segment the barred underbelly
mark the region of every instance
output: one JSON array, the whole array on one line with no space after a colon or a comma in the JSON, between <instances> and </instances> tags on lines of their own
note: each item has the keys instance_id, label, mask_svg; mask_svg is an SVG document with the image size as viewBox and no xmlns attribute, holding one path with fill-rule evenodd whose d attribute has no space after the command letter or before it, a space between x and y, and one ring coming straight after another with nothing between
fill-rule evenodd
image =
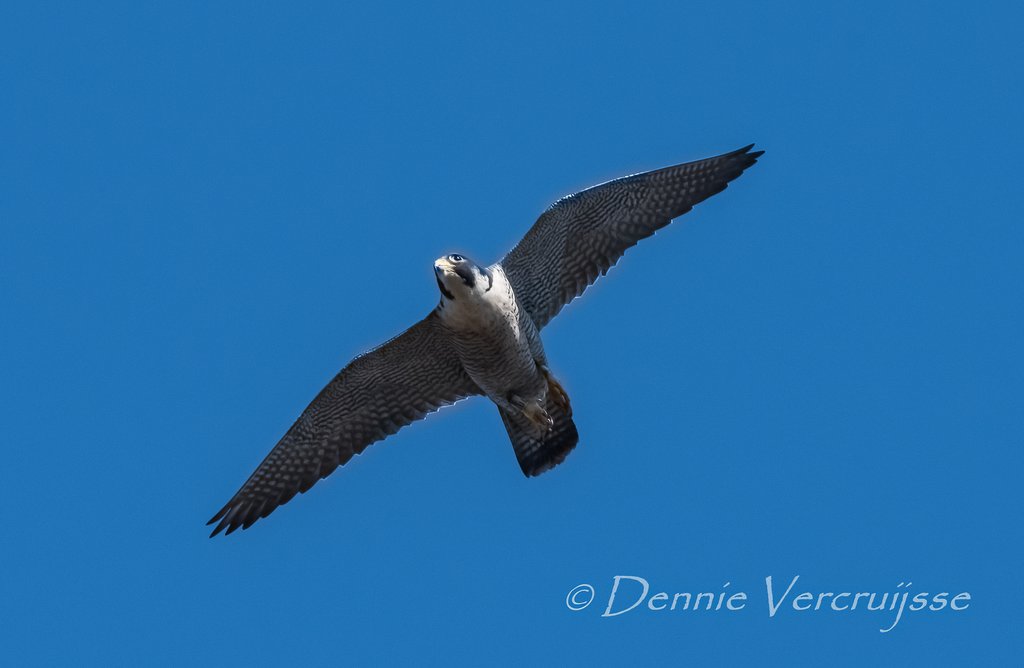
<instances>
[{"instance_id":1,"label":"barred underbelly","mask_svg":"<svg viewBox=\"0 0 1024 668\"><path fill-rule=\"evenodd\" d=\"M506 397L511 392L527 396L542 393L546 383L538 370L527 342L514 336L511 330L488 329L483 331L454 335L453 342L463 364L470 376L485 393L492 397Z\"/></svg>"}]
</instances>

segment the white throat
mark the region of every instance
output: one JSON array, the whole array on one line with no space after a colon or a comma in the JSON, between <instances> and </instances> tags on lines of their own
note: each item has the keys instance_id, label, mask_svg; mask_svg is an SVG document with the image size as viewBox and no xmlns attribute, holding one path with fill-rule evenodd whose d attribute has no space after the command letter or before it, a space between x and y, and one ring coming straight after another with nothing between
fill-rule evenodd
<instances>
[{"instance_id":1,"label":"white throat","mask_svg":"<svg viewBox=\"0 0 1024 668\"><path fill-rule=\"evenodd\" d=\"M513 295L510 285L500 265L488 267L493 279L489 286L485 285L472 289L464 285L455 285L450 288L451 293L455 296L454 300L442 296L441 305L439 310L442 320L451 328L461 330L468 330L486 328L500 320L507 320L514 310Z\"/></svg>"}]
</instances>

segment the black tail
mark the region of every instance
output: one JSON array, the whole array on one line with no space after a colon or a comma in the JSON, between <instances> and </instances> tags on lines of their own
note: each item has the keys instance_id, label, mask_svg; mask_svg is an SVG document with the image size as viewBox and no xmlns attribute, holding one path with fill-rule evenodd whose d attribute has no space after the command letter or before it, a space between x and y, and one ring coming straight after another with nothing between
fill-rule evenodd
<instances>
[{"instance_id":1,"label":"black tail","mask_svg":"<svg viewBox=\"0 0 1024 668\"><path fill-rule=\"evenodd\" d=\"M523 415L498 409L511 441L521 468L524 474L529 477L538 475L561 463L576 445L579 439L576 427L570 415L552 401L549 394L545 408L554 421L553 427L545 434L540 434L538 428Z\"/></svg>"}]
</instances>

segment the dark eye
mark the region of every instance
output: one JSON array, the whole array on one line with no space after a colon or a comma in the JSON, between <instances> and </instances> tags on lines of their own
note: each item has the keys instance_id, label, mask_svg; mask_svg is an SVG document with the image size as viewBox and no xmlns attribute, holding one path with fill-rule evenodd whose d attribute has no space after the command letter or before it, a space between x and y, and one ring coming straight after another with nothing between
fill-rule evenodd
<instances>
[{"instance_id":1,"label":"dark eye","mask_svg":"<svg viewBox=\"0 0 1024 668\"><path fill-rule=\"evenodd\" d=\"M449 260L453 262L460 262L464 260L464 259L461 255L455 254L453 254L449 256Z\"/></svg>"}]
</instances>

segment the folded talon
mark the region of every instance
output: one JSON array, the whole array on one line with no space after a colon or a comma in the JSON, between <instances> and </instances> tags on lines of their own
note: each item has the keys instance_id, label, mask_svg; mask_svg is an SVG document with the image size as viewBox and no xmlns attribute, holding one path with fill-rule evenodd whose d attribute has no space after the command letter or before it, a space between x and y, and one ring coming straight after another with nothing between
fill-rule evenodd
<instances>
[{"instance_id":1,"label":"folded talon","mask_svg":"<svg viewBox=\"0 0 1024 668\"><path fill-rule=\"evenodd\" d=\"M553 427L554 421L548 412L538 403L529 403L526 407L523 413L532 423L545 433Z\"/></svg>"}]
</instances>

